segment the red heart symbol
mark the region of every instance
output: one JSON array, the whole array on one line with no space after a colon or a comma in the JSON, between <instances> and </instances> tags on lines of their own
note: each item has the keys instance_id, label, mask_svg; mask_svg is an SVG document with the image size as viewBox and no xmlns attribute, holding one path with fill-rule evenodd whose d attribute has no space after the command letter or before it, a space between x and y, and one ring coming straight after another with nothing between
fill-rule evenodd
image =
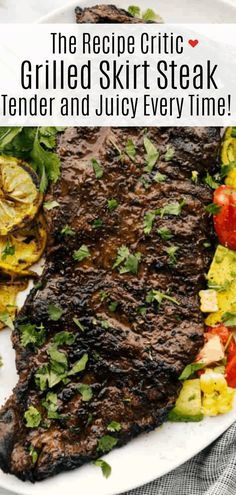
<instances>
[{"instance_id":1,"label":"red heart symbol","mask_svg":"<svg viewBox=\"0 0 236 495\"><path fill-rule=\"evenodd\" d=\"M190 45L190 46L194 48L199 42L196 38L195 40L189 39L188 42Z\"/></svg>"}]
</instances>

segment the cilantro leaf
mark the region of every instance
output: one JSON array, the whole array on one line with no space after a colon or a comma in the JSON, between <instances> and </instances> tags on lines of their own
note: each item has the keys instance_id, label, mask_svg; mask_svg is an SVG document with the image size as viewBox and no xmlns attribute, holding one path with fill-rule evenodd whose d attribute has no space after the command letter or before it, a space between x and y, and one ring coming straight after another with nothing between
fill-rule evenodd
<instances>
[{"instance_id":1,"label":"cilantro leaf","mask_svg":"<svg viewBox=\"0 0 236 495\"><path fill-rule=\"evenodd\" d=\"M72 368L68 373L67 376L70 376L78 373L85 370L88 360L88 354L85 353L80 360L76 363L75 364Z\"/></svg>"},{"instance_id":2,"label":"cilantro leaf","mask_svg":"<svg viewBox=\"0 0 236 495\"><path fill-rule=\"evenodd\" d=\"M14 330L14 326L13 321L8 312L6 311L1 313L0 314L0 322L4 324L12 330Z\"/></svg>"},{"instance_id":3,"label":"cilantro leaf","mask_svg":"<svg viewBox=\"0 0 236 495\"><path fill-rule=\"evenodd\" d=\"M0 131L0 151L3 151L14 139L22 130L22 127L2 127Z\"/></svg>"},{"instance_id":4,"label":"cilantro leaf","mask_svg":"<svg viewBox=\"0 0 236 495\"><path fill-rule=\"evenodd\" d=\"M26 427L31 428L37 428L40 424L42 418L40 413L34 406L30 406L26 412L24 414L24 418L26 421Z\"/></svg>"},{"instance_id":5,"label":"cilantro leaf","mask_svg":"<svg viewBox=\"0 0 236 495\"><path fill-rule=\"evenodd\" d=\"M104 436L100 438L98 442L97 449L98 451L102 451L104 453L108 452L113 448L115 447L118 441L117 439L109 435L104 435Z\"/></svg>"},{"instance_id":6,"label":"cilantro leaf","mask_svg":"<svg viewBox=\"0 0 236 495\"><path fill-rule=\"evenodd\" d=\"M222 321L223 321L225 326L230 327L236 327L236 315L235 313L227 312L222 315Z\"/></svg>"},{"instance_id":7,"label":"cilantro leaf","mask_svg":"<svg viewBox=\"0 0 236 495\"><path fill-rule=\"evenodd\" d=\"M136 153L136 148L134 143L132 139L128 139L125 150L126 150L126 153L132 161L135 161Z\"/></svg>"},{"instance_id":8,"label":"cilantro leaf","mask_svg":"<svg viewBox=\"0 0 236 495\"><path fill-rule=\"evenodd\" d=\"M181 304L174 298L173 298L167 294L164 293L160 291L153 289L147 293L146 300L147 303L151 303L155 301L158 303L159 309L161 305L164 299L168 300L174 304L179 305Z\"/></svg>"},{"instance_id":9,"label":"cilantro leaf","mask_svg":"<svg viewBox=\"0 0 236 495\"><path fill-rule=\"evenodd\" d=\"M193 170L191 174L191 179L193 183L197 183L198 182L198 178L199 172L195 170Z\"/></svg>"},{"instance_id":10,"label":"cilantro leaf","mask_svg":"<svg viewBox=\"0 0 236 495\"><path fill-rule=\"evenodd\" d=\"M179 377L179 380L185 380L192 376L195 372L206 367L206 364L204 363L200 363L200 362L198 363L193 363L186 366L183 371Z\"/></svg>"},{"instance_id":11,"label":"cilantro leaf","mask_svg":"<svg viewBox=\"0 0 236 495\"><path fill-rule=\"evenodd\" d=\"M143 230L145 234L150 234L153 227L153 224L156 217L156 212L154 211L149 211L151 212L147 212L144 217L144 228Z\"/></svg>"},{"instance_id":12,"label":"cilantro leaf","mask_svg":"<svg viewBox=\"0 0 236 495\"><path fill-rule=\"evenodd\" d=\"M231 137L235 138L236 136L236 127L232 127L231 136Z\"/></svg>"},{"instance_id":13,"label":"cilantro leaf","mask_svg":"<svg viewBox=\"0 0 236 495\"><path fill-rule=\"evenodd\" d=\"M167 161L171 161L173 158L175 154L175 149L173 147L169 146L166 151L165 155L164 156L164 160Z\"/></svg>"},{"instance_id":14,"label":"cilantro leaf","mask_svg":"<svg viewBox=\"0 0 236 495\"><path fill-rule=\"evenodd\" d=\"M160 21L160 16L155 13L152 9L148 8L143 14L142 17L145 22L151 22L149 21L153 22L159 19Z\"/></svg>"},{"instance_id":15,"label":"cilantro leaf","mask_svg":"<svg viewBox=\"0 0 236 495\"><path fill-rule=\"evenodd\" d=\"M155 182L160 183L165 182L165 181L167 178L167 176L159 172L157 172L154 177L155 178L153 178Z\"/></svg>"},{"instance_id":16,"label":"cilantro leaf","mask_svg":"<svg viewBox=\"0 0 236 495\"><path fill-rule=\"evenodd\" d=\"M62 332L59 332L54 336L53 341L57 346L66 344L67 345L71 345L75 342L76 338L76 334L75 336L72 332L64 331L60 331Z\"/></svg>"},{"instance_id":17,"label":"cilantro leaf","mask_svg":"<svg viewBox=\"0 0 236 495\"><path fill-rule=\"evenodd\" d=\"M103 169L99 161L93 158L91 161L92 166L96 177L98 179L102 178L104 171L103 173Z\"/></svg>"},{"instance_id":18,"label":"cilantro leaf","mask_svg":"<svg viewBox=\"0 0 236 495\"><path fill-rule=\"evenodd\" d=\"M214 177L212 177L207 171L207 174L204 180L205 184L207 184L210 188L215 189L217 189L218 188L220 184L219 183L215 181Z\"/></svg>"},{"instance_id":19,"label":"cilantro leaf","mask_svg":"<svg viewBox=\"0 0 236 495\"><path fill-rule=\"evenodd\" d=\"M115 312L119 304L119 302L117 301L112 301L109 305L108 307L111 312Z\"/></svg>"},{"instance_id":20,"label":"cilantro leaf","mask_svg":"<svg viewBox=\"0 0 236 495\"><path fill-rule=\"evenodd\" d=\"M145 158L146 162L146 166L144 167L144 171L150 173L151 173L159 157L159 151L151 141L146 137L144 139L144 145L146 152Z\"/></svg>"},{"instance_id":21,"label":"cilantro leaf","mask_svg":"<svg viewBox=\"0 0 236 495\"><path fill-rule=\"evenodd\" d=\"M70 227L69 225L65 225L61 231L61 234L65 236L75 236L76 234L75 230Z\"/></svg>"},{"instance_id":22,"label":"cilantro leaf","mask_svg":"<svg viewBox=\"0 0 236 495\"><path fill-rule=\"evenodd\" d=\"M167 253L171 260L171 263L174 265L176 265L177 261L176 255L177 251L179 248L174 246L170 246L165 249L166 253Z\"/></svg>"},{"instance_id":23,"label":"cilantro leaf","mask_svg":"<svg viewBox=\"0 0 236 495\"><path fill-rule=\"evenodd\" d=\"M162 219L165 215L169 215L176 216L180 215L185 204L186 204L184 200L183 200L178 203L176 203L168 204L163 207L156 210L156 214L159 214L161 217Z\"/></svg>"},{"instance_id":24,"label":"cilantro leaf","mask_svg":"<svg viewBox=\"0 0 236 495\"><path fill-rule=\"evenodd\" d=\"M32 344L36 347L43 345L45 341L46 333L44 326L42 324L39 328L34 324L32 324L28 322L29 323L23 323L19 325L20 333L21 331L21 336L20 341L22 346L25 347L30 344Z\"/></svg>"},{"instance_id":25,"label":"cilantro leaf","mask_svg":"<svg viewBox=\"0 0 236 495\"><path fill-rule=\"evenodd\" d=\"M44 201L43 207L44 209L49 211L60 206L58 202L56 201L46 201L45 203Z\"/></svg>"},{"instance_id":26,"label":"cilantro leaf","mask_svg":"<svg viewBox=\"0 0 236 495\"><path fill-rule=\"evenodd\" d=\"M134 254L130 254L127 258L122 268L121 266L119 269L120 274L130 273L135 274L139 273L138 272L139 264L141 260L141 253L138 252Z\"/></svg>"},{"instance_id":27,"label":"cilantro leaf","mask_svg":"<svg viewBox=\"0 0 236 495\"><path fill-rule=\"evenodd\" d=\"M95 219L92 223L92 227L95 229L101 228L103 225L103 221L99 218Z\"/></svg>"},{"instance_id":28,"label":"cilantro leaf","mask_svg":"<svg viewBox=\"0 0 236 495\"><path fill-rule=\"evenodd\" d=\"M82 261L87 258L91 256L90 253L90 252L87 246L83 244L79 249L79 250L74 251L73 255L73 259L76 261Z\"/></svg>"},{"instance_id":29,"label":"cilantro leaf","mask_svg":"<svg viewBox=\"0 0 236 495\"><path fill-rule=\"evenodd\" d=\"M49 419L58 419L59 417L59 415L57 411L58 407L58 401L57 394L56 394L52 392L48 392L46 398L47 399L42 400L42 405L47 411L47 415Z\"/></svg>"},{"instance_id":30,"label":"cilantro leaf","mask_svg":"<svg viewBox=\"0 0 236 495\"><path fill-rule=\"evenodd\" d=\"M93 396L93 394L91 386L87 384L79 383L77 386L77 388L82 397L82 401L87 402L91 400Z\"/></svg>"},{"instance_id":31,"label":"cilantro leaf","mask_svg":"<svg viewBox=\"0 0 236 495\"><path fill-rule=\"evenodd\" d=\"M111 474L111 467L107 462L102 459L98 459L95 461L93 461L93 464L96 466L101 468L102 469L102 473L105 478L108 478Z\"/></svg>"},{"instance_id":32,"label":"cilantro leaf","mask_svg":"<svg viewBox=\"0 0 236 495\"><path fill-rule=\"evenodd\" d=\"M31 456L33 465L37 462L38 457L38 453L37 452L34 448L33 445L30 445L29 450L29 452Z\"/></svg>"},{"instance_id":33,"label":"cilantro leaf","mask_svg":"<svg viewBox=\"0 0 236 495\"><path fill-rule=\"evenodd\" d=\"M157 229L157 232L163 240L170 240L173 236L173 235L170 230L166 227L159 227L161 228Z\"/></svg>"},{"instance_id":34,"label":"cilantro leaf","mask_svg":"<svg viewBox=\"0 0 236 495\"><path fill-rule=\"evenodd\" d=\"M118 249L117 256L115 263L113 265L113 269L117 267L125 261L129 255L129 249L124 245L123 245Z\"/></svg>"},{"instance_id":35,"label":"cilantro leaf","mask_svg":"<svg viewBox=\"0 0 236 495\"><path fill-rule=\"evenodd\" d=\"M50 320L54 321L58 321L61 317L63 313L63 309L60 307L53 304L49 304L47 310L49 317Z\"/></svg>"},{"instance_id":36,"label":"cilantro leaf","mask_svg":"<svg viewBox=\"0 0 236 495\"><path fill-rule=\"evenodd\" d=\"M119 422L113 421L107 426L107 430L111 432L119 432L121 429L121 424Z\"/></svg>"},{"instance_id":37,"label":"cilantro leaf","mask_svg":"<svg viewBox=\"0 0 236 495\"><path fill-rule=\"evenodd\" d=\"M112 198L113 199L109 199L107 202L107 204L109 211L113 211L114 210L118 207L118 202L117 200Z\"/></svg>"},{"instance_id":38,"label":"cilantro leaf","mask_svg":"<svg viewBox=\"0 0 236 495\"><path fill-rule=\"evenodd\" d=\"M216 215L219 214L222 208L222 207L217 204L213 202L214 203L211 203L205 207L205 210L210 214Z\"/></svg>"},{"instance_id":39,"label":"cilantro leaf","mask_svg":"<svg viewBox=\"0 0 236 495\"><path fill-rule=\"evenodd\" d=\"M73 321L78 328L82 331L86 330L85 329L85 328L79 320L79 319L75 317L74 316Z\"/></svg>"},{"instance_id":40,"label":"cilantro leaf","mask_svg":"<svg viewBox=\"0 0 236 495\"><path fill-rule=\"evenodd\" d=\"M140 7L134 5L130 5L128 8L128 12L134 17L139 17L140 19L141 15L141 12Z\"/></svg>"}]
</instances>

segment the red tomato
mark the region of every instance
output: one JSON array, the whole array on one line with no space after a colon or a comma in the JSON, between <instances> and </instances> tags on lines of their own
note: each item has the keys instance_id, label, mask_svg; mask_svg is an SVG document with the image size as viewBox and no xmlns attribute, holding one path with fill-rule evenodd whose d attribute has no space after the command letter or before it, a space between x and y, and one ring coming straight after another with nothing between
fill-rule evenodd
<instances>
[{"instance_id":1,"label":"red tomato","mask_svg":"<svg viewBox=\"0 0 236 495\"><path fill-rule=\"evenodd\" d=\"M229 359L226 366L225 373L226 379L229 386L233 388L236 388L236 354L234 351L229 357Z\"/></svg>"},{"instance_id":2,"label":"red tomato","mask_svg":"<svg viewBox=\"0 0 236 495\"><path fill-rule=\"evenodd\" d=\"M221 209L218 214L213 215L214 226L218 237L221 244L233 250L236 250L236 190L230 187L225 185L221 185L214 193L214 202L221 207Z\"/></svg>"},{"instance_id":3,"label":"red tomato","mask_svg":"<svg viewBox=\"0 0 236 495\"><path fill-rule=\"evenodd\" d=\"M223 325L219 325L216 327L208 327L207 333L209 334L218 335L220 339L223 346L225 346L229 337L231 332L230 332L228 328ZM207 337L207 334L206 335Z\"/></svg>"}]
</instances>

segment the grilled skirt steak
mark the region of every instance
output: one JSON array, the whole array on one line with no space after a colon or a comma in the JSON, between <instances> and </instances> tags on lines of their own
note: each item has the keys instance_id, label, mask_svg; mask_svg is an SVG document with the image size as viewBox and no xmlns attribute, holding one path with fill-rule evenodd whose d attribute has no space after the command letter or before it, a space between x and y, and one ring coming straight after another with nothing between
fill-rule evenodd
<instances>
[{"instance_id":1,"label":"grilled skirt steak","mask_svg":"<svg viewBox=\"0 0 236 495\"><path fill-rule=\"evenodd\" d=\"M200 181L216 162L220 138L219 128L70 128L59 139L58 150L62 163L61 179L51 189L47 199L57 201L59 206L47 213L49 240L44 271L39 284L31 292L17 320L13 337L19 381L12 394L0 413L0 466L6 472L14 474L23 480L41 480L64 470L70 470L101 456L115 446L121 446L140 433L151 430L165 421L176 400L181 386L178 377L187 363L192 362L203 342L203 322L198 303L198 291L204 287L204 275L210 263L213 250L205 245L212 240L211 223L204 207L211 201L211 190ZM117 19L123 22L128 14L113 7L103 6L76 12L78 18L99 22L101 18L107 22L117 11ZM198 172L199 182L192 182L192 171Z\"/></svg>"}]
</instances>

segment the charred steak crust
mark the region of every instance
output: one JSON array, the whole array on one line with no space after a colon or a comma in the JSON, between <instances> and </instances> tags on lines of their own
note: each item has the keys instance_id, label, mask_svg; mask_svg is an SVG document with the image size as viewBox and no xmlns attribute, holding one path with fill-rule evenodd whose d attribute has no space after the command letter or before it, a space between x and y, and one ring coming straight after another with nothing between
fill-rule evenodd
<instances>
[{"instance_id":1,"label":"charred steak crust","mask_svg":"<svg viewBox=\"0 0 236 495\"><path fill-rule=\"evenodd\" d=\"M200 180L216 163L220 137L219 129L215 128L131 128L69 128L59 139L58 150L62 163L61 179L52 187L47 199L54 199L61 205L48 213L49 241L44 272L41 278L41 286L31 291L17 320L13 337L19 381L12 394L0 413L0 465L3 470L29 481L42 480L59 472L73 469L102 455L98 448L100 438L109 435L119 447L143 431L149 431L164 422L177 397L180 387L178 377L185 365L193 360L203 341L203 323L198 302L198 292L204 285L204 275L211 261L212 250L203 246L211 237L211 225L204 206L211 201L211 191ZM67 358L69 370L83 355L88 354L88 362L84 371L71 375L69 380L62 380L51 388L39 387L35 380L36 373L48 364L54 338L61 331L72 332L74 340L57 348ZM138 274L122 273L112 268L120 245L127 245L132 253L141 252ZM182 201L183 205L180 216L157 215L151 232L145 236L143 229L145 213ZM46 328L46 341L38 347L31 344L22 347L22 321ZM144 136L148 137L160 151L158 166L151 174L145 173ZM24 413L32 405L41 413L40 427L30 428L25 426ZM48 391L57 394L57 418L48 418L48 409L43 405ZM146 302L147 294L153 289L169 295L180 304L167 299L160 304ZM82 11L78 15L106 15L118 11L115 7L100 6ZM87 246L91 255L80 262L73 259L73 254L82 244ZM132 139L136 144L137 154L134 163L124 152L128 139ZM64 310L58 321L51 320L48 313L49 303ZM97 180L90 162L93 157L99 161L103 169L103 176ZM169 228L173 237L164 241L156 231L162 227ZM81 384L89 386L92 393L90 400L84 400L79 388ZM178 247L175 264L170 258L166 250L170 246ZM113 420L121 425L120 431L110 432L107 427ZM176 151L170 161L165 161L165 153L170 146ZM66 224L74 229L73 234L65 237L61 232ZM157 170L166 176L166 181L157 183L154 179ZM119 202L115 209L108 209L108 202L112 198ZM199 182L194 184L191 179L192 171L199 172ZM113 301L117 303L116 311L110 306ZM102 218L102 224L93 222ZM38 458L32 458L32 449ZM139 311L146 306L148 312Z\"/></svg>"}]
</instances>

